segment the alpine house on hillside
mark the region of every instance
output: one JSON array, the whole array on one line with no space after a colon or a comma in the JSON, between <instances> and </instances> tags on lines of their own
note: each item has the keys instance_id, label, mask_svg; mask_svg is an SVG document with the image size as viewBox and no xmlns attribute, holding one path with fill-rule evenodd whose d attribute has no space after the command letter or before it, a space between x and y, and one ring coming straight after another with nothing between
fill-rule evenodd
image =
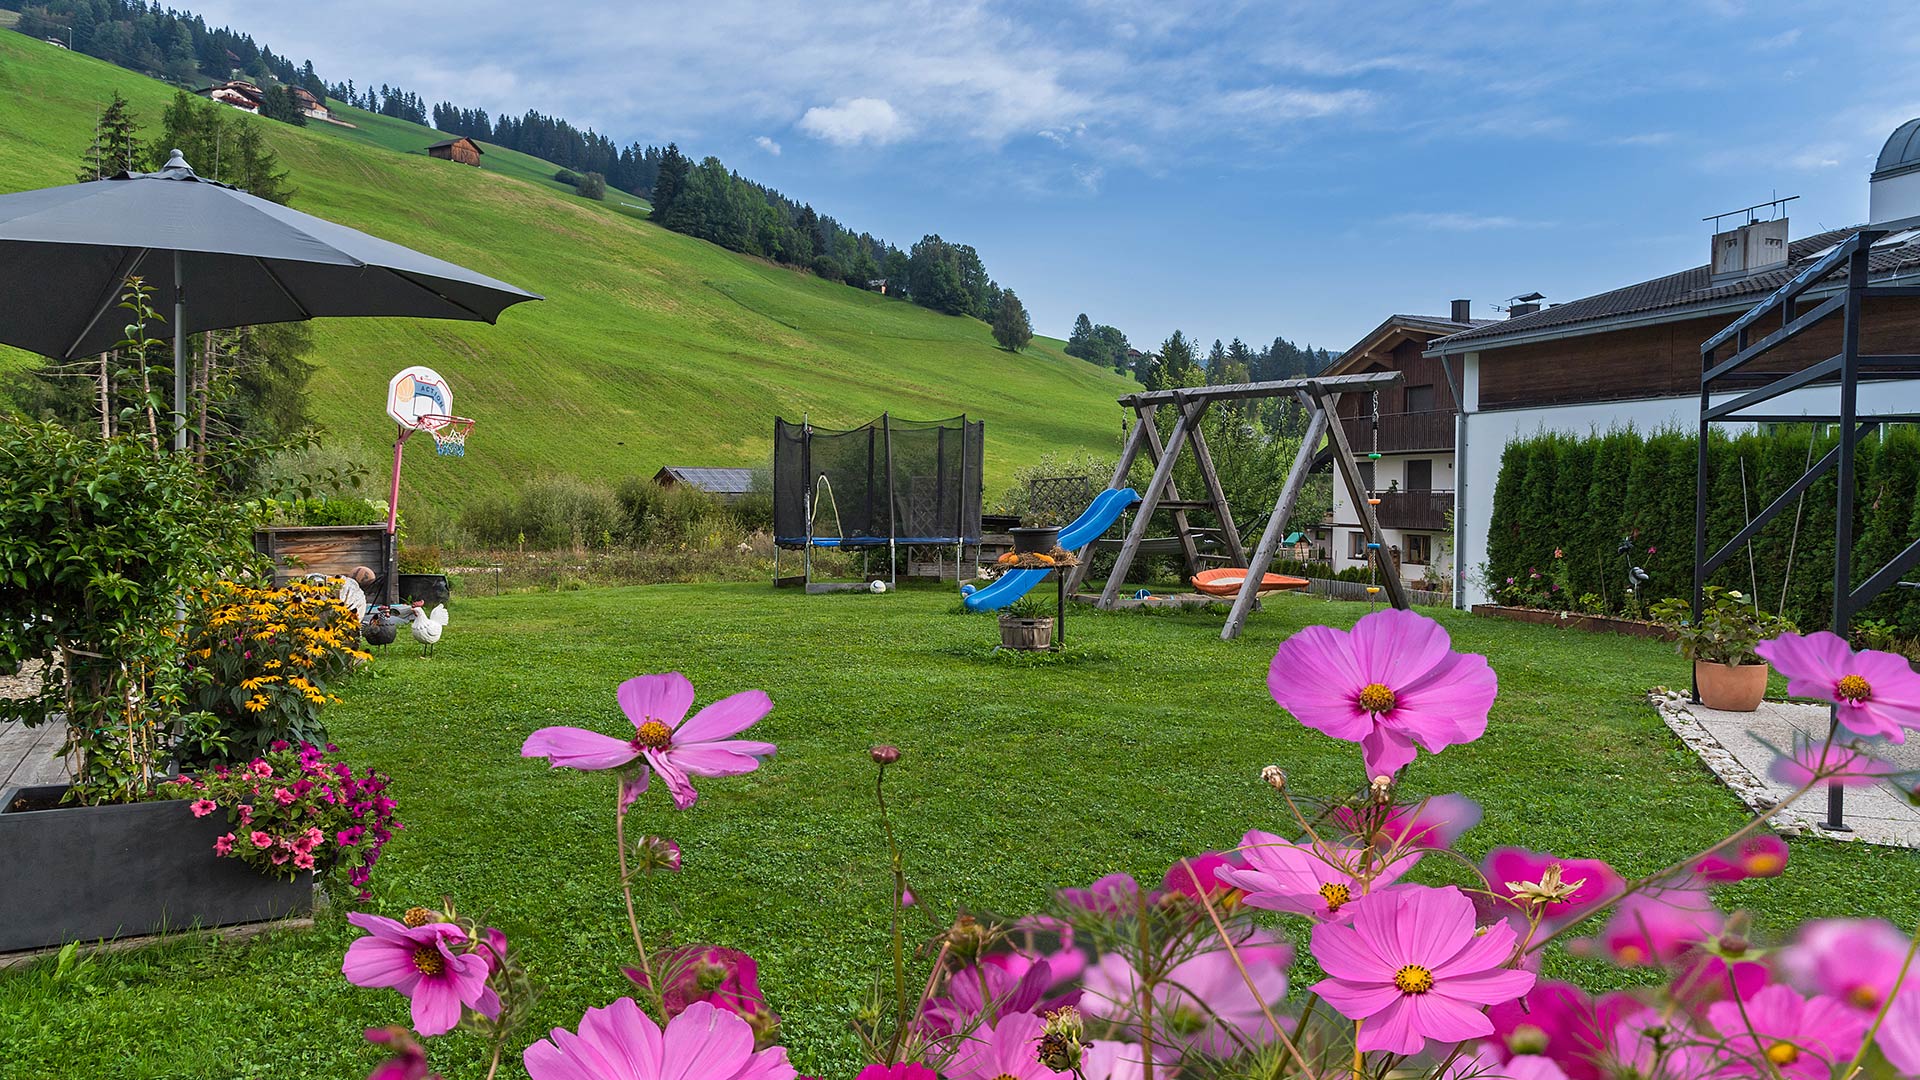
<instances>
[{"instance_id":1,"label":"alpine house on hillside","mask_svg":"<svg viewBox=\"0 0 1920 1080\"><path fill-rule=\"evenodd\" d=\"M1512 439L1548 430L1580 435L1631 425L1641 431L1672 427L1695 431L1700 420L1701 344L1862 228L1885 232L1870 248L1869 268L1873 284L1920 283L1920 118L1901 125L1886 142L1870 178L1868 223L1794 239L1780 201L1748 209L1743 224L1713 234L1710 263L1445 336L1425 348L1460 389L1461 415L1454 446L1458 607L1488 601L1488 588L1478 571L1485 564L1494 490L1504 449ZM1867 298L1863 307L1859 351L1864 354L1920 354L1920 297ZM1770 352L1768 361L1790 371L1834 355L1841 349L1839 320L1828 320ZM1920 411L1920 381L1888 378L1860 394L1861 413ZM1832 385L1810 385L1768 404L1778 416L1835 412L1838 394ZM1844 269L1801 295L1809 306L1844 290ZM1666 542L1686 545L1692 537L1671 537ZM1734 396L1715 394L1716 405Z\"/></svg>"},{"instance_id":2,"label":"alpine house on hillside","mask_svg":"<svg viewBox=\"0 0 1920 1080\"><path fill-rule=\"evenodd\" d=\"M1432 341L1487 323L1471 319L1469 301L1453 300L1449 316L1392 314L1334 362L1325 374L1340 375L1392 370L1402 372L1403 382L1370 395L1343 394L1337 409L1365 485L1381 501L1375 506L1388 561L1409 585L1450 583L1454 578L1448 519L1454 500L1454 455L1457 397L1441 362L1423 354ZM1335 483L1330 525L1332 533L1329 554L1335 571L1366 566L1369 561L1359 515L1343 483Z\"/></svg>"}]
</instances>

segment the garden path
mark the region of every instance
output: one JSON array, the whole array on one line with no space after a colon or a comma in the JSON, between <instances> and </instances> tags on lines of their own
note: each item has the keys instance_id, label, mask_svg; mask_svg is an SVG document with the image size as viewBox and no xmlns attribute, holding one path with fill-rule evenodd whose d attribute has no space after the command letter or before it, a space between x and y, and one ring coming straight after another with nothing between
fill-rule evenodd
<instances>
[{"instance_id":1,"label":"garden path","mask_svg":"<svg viewBox=\"0 0 1920 1080\"><path fill-rule=\"evenodd\" d=\"M1821 740L1829 728L1828 706L1767 700L1753 713L1716 711L1688 701L1685 693L1669 692L1653 695L1663 719L1742 800L1757 811L1788 795L1788 789L1771 779L1767 773L1776 756L1772 747L1791 748L1797 731ZM1807 831L1830 837L1898 847L1920 848L1920 809L1886 785L1847 790L1843 816L1852 833L1831 832L1821 827L1827 805L1824 792L1811 793L1777 816L1783 832ZM1900 745L1876 745L1874 753L1904 770L1920 770L1920 739Z\"/></svg>"},{"instance_id":2,"label":"garden path","mask_svg":"<svg viewBox=\"0 0 1920 1080\"><path fill-rule=\"evenodd\" d=\"M69 775L62 760L56 755L65 733L64 725L52 722L30 729L17 722L0 722L0 791L15 785L61 784L68 783ZM0 697L25 696L38 689L38 676L33 669L24 669L14 676L0 676Z\"/></svg>"}]
</instances>

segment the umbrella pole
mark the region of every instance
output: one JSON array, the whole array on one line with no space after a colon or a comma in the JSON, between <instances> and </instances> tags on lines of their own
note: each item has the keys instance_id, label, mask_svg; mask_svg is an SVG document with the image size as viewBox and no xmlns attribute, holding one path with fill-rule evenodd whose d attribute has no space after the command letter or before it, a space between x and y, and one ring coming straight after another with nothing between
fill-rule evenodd
<instances>
[{"instance_id":1,"label":"umbrella pole","mask_svg":"<svg viewBox=\"0 0 1920 1080\"><path fill-rule=\"evenodd\" d=\"M187 407L186 333L184 329L185 311L184 285L182 277L183 254L176 250L173 254L173 274L175 289L173 324L174 409L175 415L174 448L177 452L184 452L187 447L188 430Z\"/></svg>"}]
</instances>

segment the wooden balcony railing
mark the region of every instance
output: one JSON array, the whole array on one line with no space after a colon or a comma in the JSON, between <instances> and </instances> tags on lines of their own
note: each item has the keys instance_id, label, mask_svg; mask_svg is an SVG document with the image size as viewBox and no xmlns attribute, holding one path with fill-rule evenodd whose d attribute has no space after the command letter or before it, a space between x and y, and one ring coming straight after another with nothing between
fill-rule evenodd
<instances>
[{"instance_id":1,"label":"wooden balcony railing","mask_svg":"<svg viewBox=\"0 0 1920 1080\"><path fill-rule=\"evenodd\" d=\"M1454 446L1454 412L1449 409L1403 413L1383 413L1379 418L1379 452L1396 453L1430 451L1451 451ZM1356 453L1364 455L1373 449L1372 418L1345 418L1347 439Z\"/></svg>"},{"instance_id":2,"label":"wooden balcony railing","mask_svg":"<svg viewBox=\"0 0 1920 1080\"><path fill-rule=\"evenodd\" d=\"M1450 490L1376 491L1381 503L1373 508L1382 528L1408 529L1419 531L1441 531L1447 527L1447 515L1454 505L1454 492Z\"/></svg>"}]
</instances>

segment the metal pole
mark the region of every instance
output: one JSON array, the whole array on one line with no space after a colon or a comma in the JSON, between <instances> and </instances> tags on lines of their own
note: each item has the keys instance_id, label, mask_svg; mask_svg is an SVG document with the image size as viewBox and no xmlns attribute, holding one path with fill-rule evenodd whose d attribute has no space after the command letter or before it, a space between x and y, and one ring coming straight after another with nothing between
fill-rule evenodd
<instances>
[{"instance_id":1,"label":"metal pole","mask_svg":"<svg viewBox=\"0 0 1920 1080\"><path fill-rule=\"evenodd\" d=\"M1836 533L1832 632L1845 640L1849 635L1852 611L1851 582L1855 474L1854 467L1857 444L1858 340L1863 291L1868 275L1869 245L1861 241L1849 261L1846 301L1844 306L1839 393L1840 451L1837 466ZM1837 782L1829 785L1826 828L1835 831L1851 831L1844 822L1844 790ZM1830 731L1838 731L1838 712L1836 704L1830 717Z\"/></svg>"},{"instance_id":2,"label":"metal pole","mask_svg":"<svg viewBox=\"0 0 1920 1080\"><path fill-rule=\"evenodd\" d=\"M174 449L183 453L187 447L187 407L186 332L184 327L186 307L183 277L183 255L177 249L173 254L173 273L175 292L173 322L174 409L175 415Z\"/></svg>"},{"instance_id":3,"label":"metal pole","mask_svg":"<svg viewBox=\"0 0 1920 1080\"><path fill-rule=\"evenodd\" d=\"M890 588L897 588L897 554L896 550L897 530L895 511L894 470L891 449L891 436L890 413L883 413L884 448L886 455L887 498L889 522L889 576Z\"/></svg>"}]
</instances>

